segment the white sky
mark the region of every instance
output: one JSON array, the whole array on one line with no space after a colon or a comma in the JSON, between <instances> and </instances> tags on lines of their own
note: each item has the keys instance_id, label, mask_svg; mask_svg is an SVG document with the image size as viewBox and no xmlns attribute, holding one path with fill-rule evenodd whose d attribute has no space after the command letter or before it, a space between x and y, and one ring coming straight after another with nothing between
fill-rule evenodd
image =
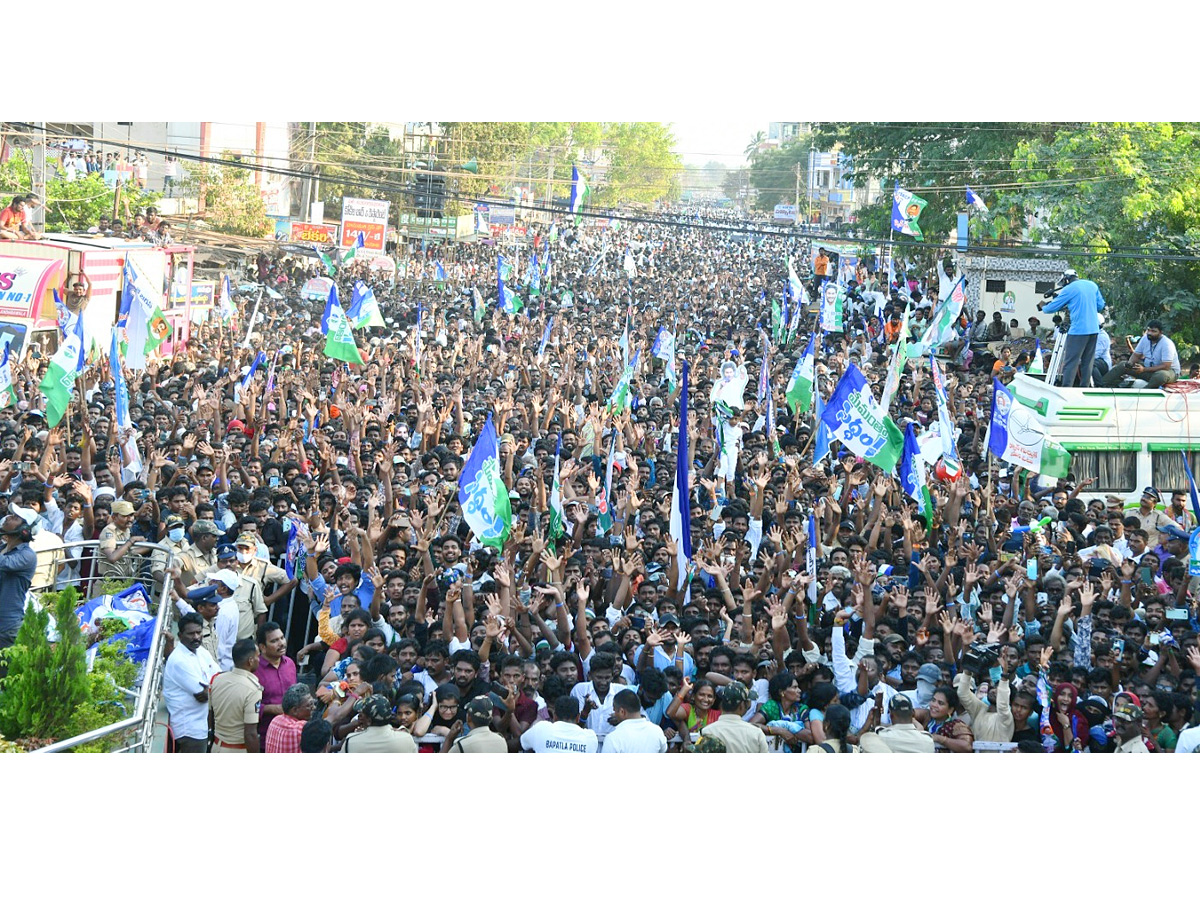
<instances>
[{"instance_id":1,"label":"white sky","mask_svg":"<svg viewBox=\"0 0 1200 900\"><path fill-rule=\"evenodd\" d=\"M672 122L672 129L677 139L677 151L682 154L684 164L701 166L710 161L719 161L731 169L746 163L742 151L757 131L767 132L767 120L736 120L690 119Z\"/></svg>"}]
</instances>

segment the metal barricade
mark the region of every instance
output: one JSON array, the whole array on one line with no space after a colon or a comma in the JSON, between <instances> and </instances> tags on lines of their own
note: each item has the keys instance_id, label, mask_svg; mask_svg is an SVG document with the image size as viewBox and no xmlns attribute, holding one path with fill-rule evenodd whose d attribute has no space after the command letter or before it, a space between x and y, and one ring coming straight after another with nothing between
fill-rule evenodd
<instances>
[{"instance_id":1,"label":"metal barricade","mask_svg":"<svg viewBox=\"0 0 1200 900\"><path fill-rule=\"evenodd\" d=\"M125 733L123 744L112 752L149 752L153 738L153 730L162 692L166 641L171 621L170 578L165 578L160 586L151 575L152 564L157 558L169 569L175 552L169 544L138 542L133 549L151 548L151 552L141 559L133 581L141 583L157 606L154 631L148 657L143 664L141 684L137 691L134 712L129 717L92 731L64 739L33 751L37 753L53 753L66 751L120 734ZM67 543L61 547L39 551L39 575L48 566L53 573L62 560L78 551L78 582L75 586L86 599L93 599L104 580L98 576L98 562L102 557L96 540ZM53 582L31 590L35 594L58 589Z\"/></svg>"}]
</instances>

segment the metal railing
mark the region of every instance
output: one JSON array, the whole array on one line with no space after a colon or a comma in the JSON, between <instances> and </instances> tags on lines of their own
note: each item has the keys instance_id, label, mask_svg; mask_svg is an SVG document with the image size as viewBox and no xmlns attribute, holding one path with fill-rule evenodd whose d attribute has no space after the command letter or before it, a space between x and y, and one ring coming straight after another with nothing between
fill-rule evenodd
<instances>
[{"instance_id":1,"label":"metal railing","mask_svg":"<svg viewBox=\"0 0 1200 900\"><path fill-rule=\"evenodd\" d=\"M67 751L121 734L125 735L121 745L111 752L149 752L153 738L154 725L162 692L165 647L171 619L170 578L165 578L160 586L150 574L151 562L161 558L169 568L175 551L168 544L141 542L134 545L135 549L150 548L154 551L139 560L138 571L130 578L144 587L152 600L157 597L157 613L148 657L142 665L141 683L135 694L131 690L122 692L136 697L133 714L109 725L55 742L31 752L40 753L54 753ZM104 579L97 575L99 560L104 558L99 551L99 541L90 540L69 543L60 548L39 552L39 574L46 565L52 570L73 550L79 549L78 569L79 581L74 585L86 599L93 599ZM34 594L56 589L54 583L33 590ZM85 568L89 572L85 577L80 570ZM49 560L42 557L52 554Z\"/></svg>"}]
</instances>

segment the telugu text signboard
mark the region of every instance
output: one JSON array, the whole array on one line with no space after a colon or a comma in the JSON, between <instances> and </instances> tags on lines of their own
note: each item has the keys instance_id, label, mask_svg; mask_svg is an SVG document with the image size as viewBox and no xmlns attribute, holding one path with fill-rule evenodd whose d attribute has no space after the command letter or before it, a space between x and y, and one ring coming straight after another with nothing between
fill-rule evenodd
<instances>
[{"instance_id":1,"label":"telugu text signboard","mask_svg":"<svg viewBox=\"0 0 1200 900\"><path fill-rule=\"evenodd\" d=\"M345 198L343 202L340 246L345 250L354 246L359 234L363 234L364 244L362 251L364 255L380 255L384 251L390 201L352 198Z\"/></svg>"},{"instance_id":2,"label":"telugu text signboard","mask_svg":"<svg viewBox=\"0 0 1200 900\"><path fill-rule=\"evenodd\" d=\"M330 248L336 245L338 234L338 226L334 225L317 224L301 222L291 222L289 240L295 243L310 243L320 245L324 248Z\"/></svg>"}]
</instances>

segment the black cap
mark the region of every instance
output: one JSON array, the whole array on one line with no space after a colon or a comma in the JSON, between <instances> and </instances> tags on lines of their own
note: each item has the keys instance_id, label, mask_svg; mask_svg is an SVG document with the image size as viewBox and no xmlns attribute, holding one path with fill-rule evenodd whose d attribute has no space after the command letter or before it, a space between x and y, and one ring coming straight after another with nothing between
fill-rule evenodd
<instances>
[{"instance_id":1,"label":"black cap","mask_svg":"<svg viewBox=\"0 0 1200 900\"><path fill-rule=\"evenodd\" d=\"M659 618L658 623L661 626L665 626L669 624L680 625L680 620L673 614L668 613Z\"/></svg>"},{"instance_id":2,"label":"black cap","mask_svg":"<svg viewBox=\"0 0 1200 900\"><path fill-rule=\"evenodd\" d=\"M911 699L900 693L896 693L893 697L890 703L890 709L895 712L908 713L913 713L913 705Z\"/></svg>"}]
</instances>

